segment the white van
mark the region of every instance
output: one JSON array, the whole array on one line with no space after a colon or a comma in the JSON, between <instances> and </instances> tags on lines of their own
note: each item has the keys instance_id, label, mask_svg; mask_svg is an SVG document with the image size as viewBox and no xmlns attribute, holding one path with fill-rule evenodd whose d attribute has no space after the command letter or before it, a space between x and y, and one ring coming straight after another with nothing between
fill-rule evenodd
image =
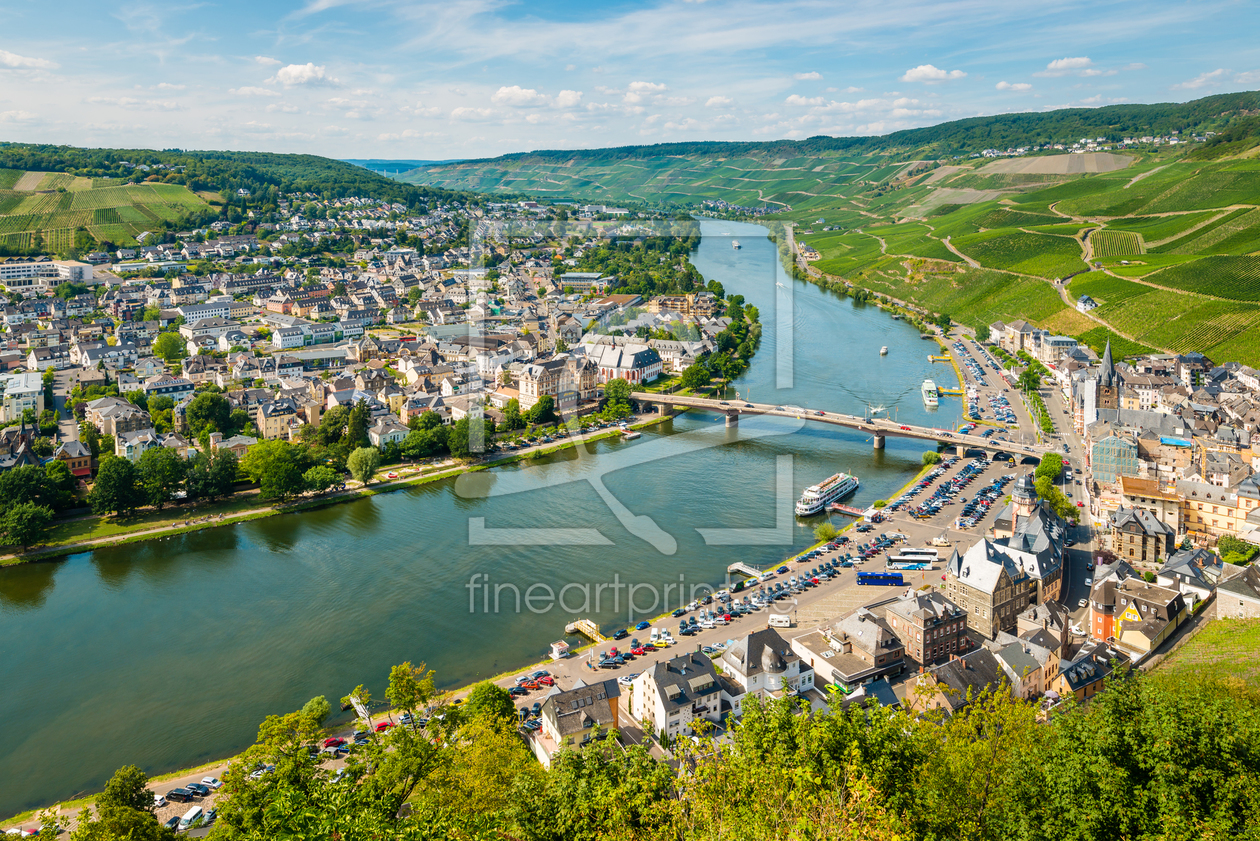
<instances>
[{"instance_id":1,"label":"white van","mask_svg":"<svg viewBox=\"0 0 1260 841\"><path fill-rule=\"evenodd\" d=\"M785 614L779 614L775 613L770 615L768 618L768 623L769 627L780 627L787 628L792 626L792 621L790 616Z\"/></svg>"},{"instance_id":2,"label":"white van","mask_svg":"<svg viewBox=\"0 0 1260 841\"><path fill-rule=\"evenodd\" d=\"M656 627L652 627L650 634L650 641L653 643L657 642L660 638L660 629Z\"/></svg>"},{"instance_id":3,"label":"white van","mask_svg":"<svg viewBox=\"0 0 1260 841\"><path fill-rule=\"evenodd\" d=\"M186 831L197 821L203 817L203 809L199 806L192 806L182 817L179 822L178 827L180 831Z\"/></svg>"}]
</instances>

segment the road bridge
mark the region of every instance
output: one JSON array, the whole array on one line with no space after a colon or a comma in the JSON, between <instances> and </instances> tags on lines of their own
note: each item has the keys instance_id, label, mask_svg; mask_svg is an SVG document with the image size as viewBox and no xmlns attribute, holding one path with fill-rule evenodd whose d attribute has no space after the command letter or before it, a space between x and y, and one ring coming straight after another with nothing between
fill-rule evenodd
<instances>
[{"instance_id":1,"label":"road bridge","mask_svg":"<svg viewBox=\"0 0 1260 841\"><path fill-rule=\"evenodd\" d=\"M1004 453L1019 457L1040 458L1048 452L1059 452L1055 447L1043 444L1027 444L966 435L951 430L900 423L894 420L881 418L870 418L820 410L808 410L800 407L752 403L738 399L728 400L671 394L632 392L630 398L642 404L657 405L664 414L673 406L701 409L725 415L727 427L737 425L740 414L750 414L783 417L841 426L871 435L875 449L884 449L886 435L917 439L955 447L960 456L968 450L982 450L988 453Z\"/></svg>"}]
</instances>

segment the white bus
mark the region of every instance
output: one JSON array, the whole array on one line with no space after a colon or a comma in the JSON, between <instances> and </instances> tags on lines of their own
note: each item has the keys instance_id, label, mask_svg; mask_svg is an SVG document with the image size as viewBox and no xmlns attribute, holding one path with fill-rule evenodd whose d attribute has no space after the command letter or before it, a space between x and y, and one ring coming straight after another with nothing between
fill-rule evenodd
<instances>
[{"instance_id":1,"label":"white bus","mask_svg":"<svg viewBox=\"0 0 1260 841\"><path fill-rule=\"evenodd\" d=\"M927 558L935 559L939 557L939 551L934 548L922 548L904 547L898 550L899 554L905 556L921 556Z\"/></svg>"}]
</instances>

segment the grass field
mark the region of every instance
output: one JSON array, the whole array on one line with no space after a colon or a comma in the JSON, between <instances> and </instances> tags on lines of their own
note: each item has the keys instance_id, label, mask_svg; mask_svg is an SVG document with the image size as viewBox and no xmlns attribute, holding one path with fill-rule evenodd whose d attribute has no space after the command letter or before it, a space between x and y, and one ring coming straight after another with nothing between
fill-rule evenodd
<instances>
[{"instance_id":1,"label":"grass field","mask_svg":"<svg viewBox=\"0 0 1260 841\"><path fill-rule=\"evenodd\" d=\"M1208 623L1191 639L1154 670L1154 674L1181 683L1199 683L1207 680L1231 682L1238 681L1254 689L1260 687L1260 620L1217 619Z\"/></svg>"},{"instance_id":2,"label":"grass field","mask_svg":"<svg viewBox=\"0 0 1260 841\"><path fill-rule=\"evenodd\" d=\"M1141 216L1112 220L1107 223L1108 228L1113 230L1132 231L1140 234L1147 243L1156 243L1179 235L1197 225L1204 223L1218 215L1218 211L1203 211L1205 212L1187 213L1170 216Z\"/></svg>"},{"instance_id":3,"label":"grass field","mask_svg":"<svg viewBox=\"0 0 1260 841\"><path fill-rule=\"evenodd\" d=\"M977 234L957 239L953 243L958 249L987 267L1002 269L1049 278L1061 277L1087 268L1081 257L1080 245L1072 238L1022 232L999 231Z\"/></svg>"},{"instance_id":4,"label":"grass field","mask_svg":"<svg viewBox=\"0 0 1260 841\"><path fill-rule=\"evenodd\" d=\"M1040 323L1050 320L1068 308L1050 284L1039 279L1019 277L999 272L968 268L946 274L925 274L922 280L888 276L882 273L868 275L859 283L863 287L901 299L911 301L931 311L949 314L954 320L974 328L1000 320L1011 320L1022 317Z\"/></svg>"},{"instance_id":5,"label":"grass field","mask_svg":"<svg viewBox=\"0 0 1260 841\"><path fill-rule=\"evenodd\" d=\"M1111 344L1114 357L1118 359L1139 356L1152 353L1153 349L1125 338L1102 326L1097 326L1082 333L1073 335L1077 340L1091 349L1101 357L1108 342Z\"/></svg>"},{"instance_id":6,"label":"grass field","mask_svg":"<svg viewBox=\"0 0 1260 841\"><path fill-rule=\"evenodd\" d=\"M1070 296L1074 299L1087 294L1100 304L1116 303L1149 291L1150 287L1130 281L1113 277L1102 271L1094 271L1074 277L1069 283Z\"/></svg>"},{"instance_id":7,"label":"grass field","mask_svg":"<svg viewBox=\"0 0 1260 841\"><path fill-rule=\"evenodd\" d=\"M12 189L23 177L33 175L14 170L0 170L0 242L27 247L33 233L40 233L48 250L61 251L73 246L77 229L86 230L95 238L119 245L135 245L135 235L154 228L161 222L176 222L187 213L208 208L206 201L181 185L167 184L122 185L112 180L79 178L62 173L38 173L38 189L46 192L20 192Z\"/></svg>"}]
</instances>

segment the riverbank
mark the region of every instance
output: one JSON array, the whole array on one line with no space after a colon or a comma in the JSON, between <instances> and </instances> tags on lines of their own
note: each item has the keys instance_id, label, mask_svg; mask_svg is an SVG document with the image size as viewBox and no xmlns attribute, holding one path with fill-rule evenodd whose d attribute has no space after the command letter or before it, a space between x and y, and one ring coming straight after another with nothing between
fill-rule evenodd
<instances>
[{"instance_id":1,"label":"riverbank","mask_svg":"<svg viewBox=\"0 0 1260 841\"><path fill-rule=\"evenodd\" d=\"M391 492L405 490L468 473L505 466L571 449L579 444L615 438L622 434L618 428L568 438L560 443L541 444L526 451L508 454L489 460L470 463L406 478L392 479L379 483L286 503L250 507L256 500L243 498L214 503L194 509L167 509L165 515L161 512L146 512L141 519L171 517L170 524L150 527L150 522L138 522L131 528L104 517L96 519L99 527L120 529L116 533L85 540L35 547L26 552L0 556L0 568L61 558L84 551L161 539L287 514L304 512ZM674 415L665 415L640 420L627 425L633 429L647 428L670 419Z\"/></svg>"}]
</instances>

